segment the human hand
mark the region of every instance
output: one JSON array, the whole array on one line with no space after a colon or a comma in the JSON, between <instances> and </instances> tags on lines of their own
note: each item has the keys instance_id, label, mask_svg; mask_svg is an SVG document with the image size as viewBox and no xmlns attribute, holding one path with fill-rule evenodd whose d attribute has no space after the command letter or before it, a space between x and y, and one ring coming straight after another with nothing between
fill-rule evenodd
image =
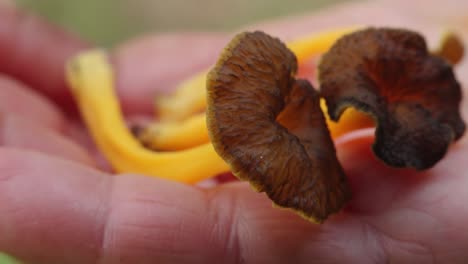
<instances>
[{"instance_id":1,"label":"human hand","mask_svg":"<svg viewBox=\"0 0 468 264\"><path fill-rule=\"evenodd\" d=\"M468 210L464 203L468 196L463 187L468 183L466 157L468 153L468 139L464 137L452 147L446 157L432 169L422 173L388 168L375 159L370 149L373 131L361 130L341 138L337 143L340 159L345 169L354 194L353 199L343 211L322 225L311 224L287 210L274 209L265 195L256 193L245 183L230 183L207 189L136 175L121 175L113 178L109 172L99 170L99 157L73 112L70 96L64 86L63 67L65 60L86 45L61 33L40 21L4 8L0 12L0 52L2 56L0 84L0 202L0 250L34 263L208 263L231 262L260 263L382 263L386 262L407 263L464 263L467 257L468 234L464 228ZM117 71L118 90L126 113L131 116L149 114L152 102L147 98L166 89L195 72L213 64L220 50L230 35L184 34L149 37L124 44L114 51L113 58ZM363 12L381 15L379 21L418 29L434 37L436 21L430 23L406 10L407 14L385 14L392 5L402 5L397 1L384 1L377 4L354 5L336 9L332 14L340 19L339 23L325 13L297 20L256 26L274 35L290 38L304 33L342 24L372 22L372 17L364 17ZM453 2L457 10L463 10L457 0ZM458 77L467 81L466 71ZM465 102L463 111L466 117L468 108ZM450 9L446 0L443 8Z\"/></svg>"}]
</instances>

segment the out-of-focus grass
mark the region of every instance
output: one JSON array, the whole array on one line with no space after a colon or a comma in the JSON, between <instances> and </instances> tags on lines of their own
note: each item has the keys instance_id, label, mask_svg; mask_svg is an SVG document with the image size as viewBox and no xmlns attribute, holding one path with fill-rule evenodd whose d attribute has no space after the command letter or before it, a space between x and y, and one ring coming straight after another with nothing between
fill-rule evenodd
<instances>
[{"instance_id":1,"label":"out-of-focus grass","mask_svg":"<svg viewBox=\"0 0 468 264\"><path fill-rule=\"evenodd\" d=\"M164 0L73 0L16 0L19 5L29 8L47 17L52 21L79 33L84 37L101 45L108 46L143 32L158 31L228 30L256 21L299 13L305 13L321 7L350 0L297 0L293 1L275 0L175 0L168 1Z\"/></svg>"},{"instance_id":2,"label":"out-of-focus grass","mask_svg":"<svg viewBox=\"0 0 468 264\"><path fill-rule=\"evenodd\" d=\"M4 254L0 253L0 264L21 264L18 262L12 258Z\"/></svg>"}]
</instances>

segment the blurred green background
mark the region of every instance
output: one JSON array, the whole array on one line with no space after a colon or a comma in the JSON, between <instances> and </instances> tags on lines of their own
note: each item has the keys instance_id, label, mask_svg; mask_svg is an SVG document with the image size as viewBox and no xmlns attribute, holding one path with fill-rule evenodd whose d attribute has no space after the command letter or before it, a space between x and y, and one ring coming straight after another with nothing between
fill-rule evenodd
<instances>
[{"instance_id":1,"label":"blurred green background","mask_svg":"<svg viewBox=\"0 0 468 264\"><path fill-rule=\"evenodd\" d=\"M12 258L4 254L0 253L0 264L20 264Z\"/></svg>"},{"instance_id":2,"label":"blurred green background","mask_svg":"<svg viewBox=\"0 0 468 264\"><path fill-rule=\"evenodd\" d=\"M350 0L298 0L292 1L274 0L174 0L47 0L16 0L17 4L33 11L66 28L99 45L108 47L129 38L148 32L189 31L201 30L206 31L217 31L230 30L257 21L296 14L307 13L322 7ZM0 264L14 264L13 260L0 253Z\"/></svg>"},{"instance_id":3,"label":"blurred green background","mask_svg":"<svg viewBox=\"0 0 468 264\"><path fill-rule=\"evenodd\" d=\"M48 18L52 21L79 33L84 37L100 45L109 46L124 39L149 31L163 32L168 31L207 30L229 30L256 21L299 13L305 13L318 8L350 0L297 0L293 1L275 0L236 0L232 1L218 0L127 0L15 0L20 5L32 9Z\"/></svg>"}]
</instances>

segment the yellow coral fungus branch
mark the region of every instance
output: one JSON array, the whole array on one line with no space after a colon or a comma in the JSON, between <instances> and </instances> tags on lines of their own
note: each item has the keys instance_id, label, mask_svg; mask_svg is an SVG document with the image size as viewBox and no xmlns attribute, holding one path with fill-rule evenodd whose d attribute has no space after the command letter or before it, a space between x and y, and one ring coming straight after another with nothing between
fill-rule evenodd
<instances>
[{"instance_id":1,"label":"yellow coral fungus branch","mask_svg":"<svg viewBox=\"0 0 468 264\"><path fill-rule=\"evenodd\" d=\"M80 55L70 61L67 67L67 77L82 114L82 116L99 148L105 155L117 172L126 172L137 173L171 179L179 182L193 183L212 176L229 170L227 165L215 152L211 144L209 143L184 151L159 153L149 150L142 146L140 142L136 140L127 127L125 122L114 91L114 78L111 66L108 61L106 55L101 51L91 51Z\"/></svg>"},{"instance_id":2,"label":"yellow coral fungus branch","mask_svg":"<svg viewBox=\"0 0 468 264\"><path fill-rule=\"evenodd\" d=\"M179 84L174 93L170 95L157 97L155 102L156 112L161 123L162 122L174 122L183 120L196 113L204 112L206 107L206 81L207 71L204 71L195 75L189 79Z\"/></svg>"},{"instance_id":3,"label":"yellow coral fungus branch","mask_svg":"<svg viewBox=\"0 0 468 264\"><path fill-rule=\"evenodd\" d=\"M187 149L210 142L209 141L206 124L206 118L205 113L200 113L179 122L155 122L144 128L135 134L138 140L151 149L156 150L170 150L170 151Z\"/></svg>"}]
</instances>

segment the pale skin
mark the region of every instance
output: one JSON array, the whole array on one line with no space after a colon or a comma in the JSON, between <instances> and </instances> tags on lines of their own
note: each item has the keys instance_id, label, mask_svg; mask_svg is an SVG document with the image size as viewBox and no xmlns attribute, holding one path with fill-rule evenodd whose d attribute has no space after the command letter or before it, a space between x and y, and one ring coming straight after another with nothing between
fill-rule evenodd
<instances>
[{"instance_id":1,"label":"pale skin","mask_svg":"<svg viewBox=\"0 0 468 264\"><path fill-rule=\"evenodd\" d=\"M0 250L34 263L466 263L468 239L468 188L468 140L466 136L452 146L446 157L432 169L422 173L388 168L375 158L369 148L373 138L373 130L360 130L337 141L339 157L345 169L353 191L353 199L342 212L321 225L315 225L286 210L274 209L264 194L255 193L245 182L229 183L206 189L139 175L121 175L114 177L108 172L96 169L102 161L78 121L65 88L62 71L65 60L87 45L39 19L17 14L11 8L1 7L0 12L0 175ZM113 59L118 72L118 90L127 115L144 115L150 113L152 106L148 96L169 89L182 79L212 64L221 48L231 35L201 33L151 36L123 44L114 50ZM261 27L274 34L291 37L323 25L334 24L331 12L318 15L268 24ZM406 22L423 29L427 23L407 14L390 15L381 13L382 20ZM378 5L369 4L370 8L362 12L379 13ZM362 8L364 4L357 4L336 12ZM193 44L191 52L184 46L189 42ZM468 106L463 104L463 111L466 116ZM388 5L389 1L382 1L380 5ZM397 6L404 1L392 1ZM460 76L461 81L467 80L467 76Z\"/></svg>"}]
</instances>

